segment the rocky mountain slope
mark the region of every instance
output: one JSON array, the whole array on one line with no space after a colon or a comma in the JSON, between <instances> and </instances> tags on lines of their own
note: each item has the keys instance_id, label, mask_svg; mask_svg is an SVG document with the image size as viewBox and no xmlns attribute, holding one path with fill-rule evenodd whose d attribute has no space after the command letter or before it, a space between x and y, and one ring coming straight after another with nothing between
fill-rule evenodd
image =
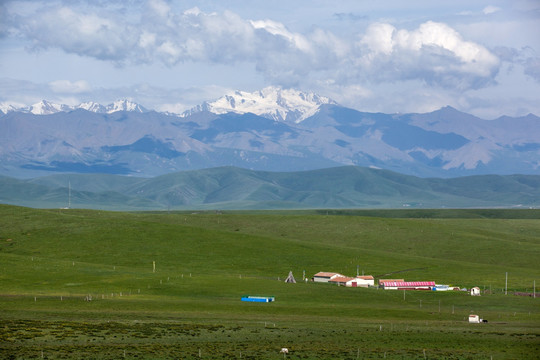
<instances>
[{"instance_id":1,"label":"rocky mountain slope","mask_svg":"<svg viewBox=\"0 0 540 360\"><path fill-rule=\"evenodd\" d=\"M147 110L138 104L122 101L106 106L90 103L69 107L44 102L26 109L6 109L8 113L0 114L0 174L16 177L32 177L55 172L106 173L149 177L184 170L229 166L268 171L287 171L308 170L347 165L353 165L386 169L406 174L424 177L448 177L485 174L540 174L540 118L532 114L519 118L503 117L493 120L484 120L448 107L426 114L399 114L367 113L340 106L330 99L294 90L267 88L255 93L237 92L203 104L181 115L166 114Z\"/></svg>"}]
</instances>

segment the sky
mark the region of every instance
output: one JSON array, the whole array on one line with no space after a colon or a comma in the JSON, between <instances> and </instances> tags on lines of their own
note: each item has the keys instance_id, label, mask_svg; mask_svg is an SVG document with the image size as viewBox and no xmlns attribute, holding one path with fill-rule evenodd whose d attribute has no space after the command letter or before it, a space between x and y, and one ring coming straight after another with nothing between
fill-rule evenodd
<instances>
[{"instance_id":1,"label":"sky","mask_svg":"<svg viewBox=\"0 0 540 360\"><path fill-rule=\"evenodd\" d=\"M43 100L71 105L92 101L106 105L118 99L129 99L150 109L180 113L207 100L213 100L233 90L254 91L271 86L309 91L329 97L342 105L363 111L392 113L429 112L448 105L486 119L508 116L540 115L540 0L407 0L271 0L170 1L160 0L66 0L0 1L0 102L20 106L33 104Z\"/></svg>"}]
</instances>

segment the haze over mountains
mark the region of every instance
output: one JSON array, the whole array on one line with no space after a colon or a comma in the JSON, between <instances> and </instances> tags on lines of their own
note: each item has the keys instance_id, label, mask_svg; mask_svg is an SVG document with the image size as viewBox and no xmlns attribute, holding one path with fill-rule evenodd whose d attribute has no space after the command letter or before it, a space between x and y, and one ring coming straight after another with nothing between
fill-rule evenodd
<instances>
[{"instance_id":1,"label":"haze over mountains","mask_svg":"<svg viewBox=\"0 0 540 360\"><path fill-rule=\"evenodd\" d=\"M368 113L340 106L335 101L312 93L276 88L267 88L253 93L234 92L216 100L206 102L182 114L158 113L126 100L104 106L96 103L87 103L71 106L43 102L27 108L17 108L4 103L0 108L0 174L13 177L26 178L55 173L106 173L150 177L178 171L227 166L269 171L288 171L309 170L348 165L380 168L422 177L449 177L485 174L538 174L540 167L540 118L531 114L520 118L503 117L493 120L484 120L448 107L426 114L398 114Z\"/></svg>"},{"instance_id":2,"label":"haze over mountains","mask_svg":"<svg viewBox=\"0 0 540 360\"><path fill-rule=\"evenodd\" d=\"M0 202L33 207L56 208L66 207L117 210L217 209L257 209L362 208L428 208L503 207L522 208L537 207L540 203L540 176L528 175L501 176L497 175L474 176L449 179L424 179L383 170L348 166L300 172L277 172L257 171L228 167L178 172L149 178L101 174L60 174L24 180L0 176Z\"/></svg>"}]
</instances>

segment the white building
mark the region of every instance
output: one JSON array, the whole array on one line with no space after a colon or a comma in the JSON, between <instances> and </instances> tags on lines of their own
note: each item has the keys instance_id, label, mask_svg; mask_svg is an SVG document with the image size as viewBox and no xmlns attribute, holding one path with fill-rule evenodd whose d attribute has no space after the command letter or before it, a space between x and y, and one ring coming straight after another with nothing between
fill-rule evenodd
<instances>
[{"instance_id":1,"label":"white building","mask_svg":"<svg viewBox=\"0 0 540 360\"><path fill-rule=\"evenodd\" d=\"M323 282L327 283L331 280L337 277L344 277L344 276L338 273L328 272L319 272L313 276L313 281L316 282Z\"/></svg>"},{"instance_id":2,"label":"white building","mask_svg":"<svg viewBox=\"0 0 540 360\"><path fill-rule=\"evenodd\" d=\"M330 282L329 283L338 285L339 286L346 286L351 287L350 282L355 278L343 276L337 276L328 281Z\"/></svg>"},{"instance_id":3,"label":"white building","mask_svg":"<svg viewBox=\"0 0 540 360\"><path fill-rule=\"evenodd\" d=\"M481 293L480 288L476 287L474 287L470 289L470 295L473 296L480 296Z\"/></svg>"},{"instance_id":4,"label":"white building","mask_svg":"<svg viewBox=\"0 0 540 360\"><path fill-rule=\"evenodd\" d=\"M365 287L374 286L374 277L370 275L365 275L367 276L358 276L347 282L347 286L356 287Z\"/></svg>"}]
</instances>

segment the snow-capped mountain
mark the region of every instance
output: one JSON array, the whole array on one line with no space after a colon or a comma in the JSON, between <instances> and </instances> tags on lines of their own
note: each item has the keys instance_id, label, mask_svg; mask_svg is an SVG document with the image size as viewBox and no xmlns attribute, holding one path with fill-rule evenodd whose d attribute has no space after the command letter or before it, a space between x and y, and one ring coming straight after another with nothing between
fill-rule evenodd
<instances>
[{"instance_id":1,"label":"snow-capped mountain","mask_svg":"<svg viewBox=\"0 0 540 360\"><path fill-rule=\"evenodd\" d=\"M16 106L12 104L4 103L0 104L0 111L5 114L12 112L16 112L31 113L37 115L48 115L60 112L67 112L79 109L83 109L91 112L100 113L113 113L119 111L140 112L140 113L149 111L140 105L129 100L123 99L125 100L119 100L106 106L93 102L86 102L75 106L71 106L63 104L57 104L44 100L30 106Z\"/></svg>"},{"instance_id":2,"label":"snow-capped mountain","mask_svg":"<svg viewBox=\"0 0 540 360\"><path fill-rule=\"evenodd\" d=\"M183 116L188 116L203 111L207 111L216 114L224 114L230 112L242 114L251 113L267 118L279 121L298 123L315 114L321 105L326 104L337 104L336 102L326 97L310 92L303 92L292 89L283 89L276 87L267 87L261 90L253 92L235 91L225 95L213 101L205 102L184 113Z\"/></svg>"},{"instance_id":3,"label":"snow-capped mountain","mask_svg":"<svg viewBox=\"0 0 540 360\"><path fill-rule=\"evenodd\" d=\"M86 102L78 105L76 108L83 109L91 112L100 113L107 113L107 108L102 105L98 103L92 102Z\"/></svg>"},{"instance_id":4,"label":"snow-capped mountain","mask_svg":"<svg viewBox=\"0 0 540 360\"><path fill-rule=\"evenodd\" d=\"M30 112L36 115L46 115L64 111L70 111L71 109L72 108L66 105L52 103L45 100L43 100L38 103L31 106L29 110L29 112Z\"/></svg>"},{"instance_id":5,"label":"snow-capped mountain","mask_svg":"<svg viewBox=\"0 0 540 360\"><path fill-rule=\"evenodd\" d=\"M329 104L338 105L332 99L309 92L304 92L292 89L284 89L276 87L267 87L259 91L252 92L234 91L215 100L205 102L179 115L185 117L204 111L216 114L223 114L231 112L240 114L251 113L273 120L298 123L314 115L322 104ZM66 112L81 109L96 113L113 113L118 111L137 112L141 113L149 111L142 106L129 100L123 99L114 102L105 106L95 102L85 102L75 106L54 103L44 100L30 106L21 106L5 103L0 103L0 112L6 114L10 112L29 112L36 115L48 115L60 112Z\"/></svg>"},{"instance_id":6,"label":"snow-capped mountain","mask_svg":"<svg viewBox=\"0 0 540 360\"><path fill-rule=\"evenodd\" d=\"M108 113L112 113L120 111L137 112L141 113L144 112L149 111L146 109L138 104L125 99L124 100L120 100L113 102L115 103L110 104L105 107L105 112Z\"/></svg>"},{"instance_id":7,"label":"snow-capped mountain","mask_svg":"<svg viewBox=\"0 0 540 360\"><path fill-rule=\"evenodd\" d=\"M3 102L1 102L0 105L0 116L3 112L3 114L6 114L10 112L17 111L23 108L23 106L20 106L7 103Z\"/></svg>"},{"instance_id":8,"label":"snow-capped mountain","mask_svg":"<svg viewBox=\"0 0 540 360\"><path fill-rule=\"evenodd\" d=\"M342 165L370 166L423 177L447 177L484 174L540 174L540 118L534 115L516 118L504 117L493 120L484 120L448 107L426 114L399 114L367 113L340 106L331 100L311 93L267 87L259 92L236 92L206 103L181 116L150 111L126 100L104 106L89 102L69 109L45 101L19 112L3 104L0 108L8 110L0 118L0 174L24 177L53 172L101 172L152 176L182 170L231 165L251 169L273 171L309 170Z\"/></svg>"}]
</instances>

